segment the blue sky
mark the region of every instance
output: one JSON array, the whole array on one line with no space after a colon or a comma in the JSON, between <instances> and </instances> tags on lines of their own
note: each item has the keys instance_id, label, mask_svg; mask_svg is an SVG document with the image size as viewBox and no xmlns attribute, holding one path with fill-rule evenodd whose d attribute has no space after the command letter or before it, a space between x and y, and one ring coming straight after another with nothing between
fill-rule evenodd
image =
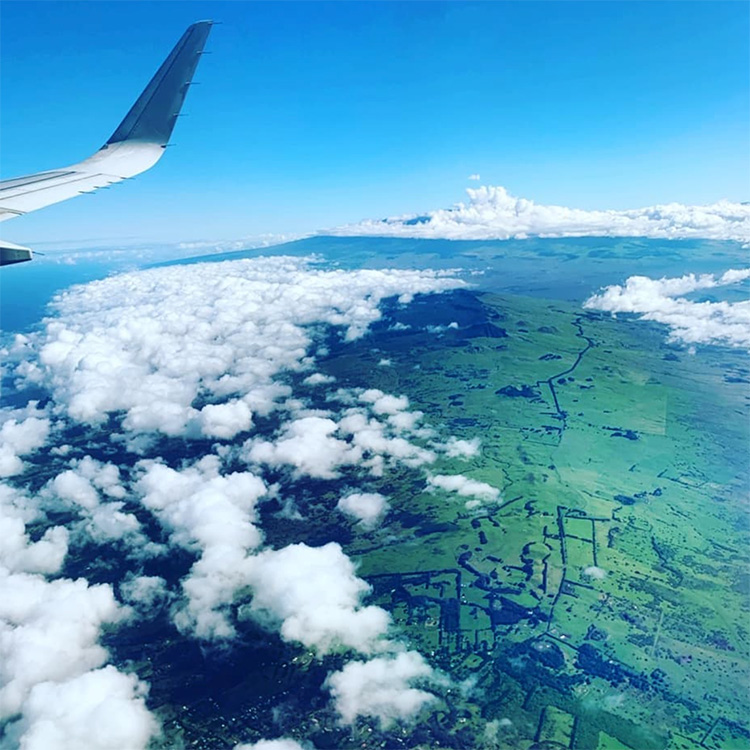
<instances>
[{"instance_id":1,"label":"blue sky","mask_svg":"<svg viewBox=\"0 0 750 750\"><path fill-rule=\"evenodd\" d=\"M166 156L152 171L111 190L63 203L2 225L3 237L28 244L63 241L228 239L265 233L298 233L374 217L446 207L463 198L468 174L481 173L483 183L503 185L516 195L580 208L627 208L672 201L691 203L749 199L750 105L749 43L750 5L739 2L514 3L344 2L4 2L0 5L1 169L4 178L66 165L89 155L105 141L187 25L209 17L224 22L214 29L196 78L202 85L192 90Z\"/></svg>"}]
</instances>

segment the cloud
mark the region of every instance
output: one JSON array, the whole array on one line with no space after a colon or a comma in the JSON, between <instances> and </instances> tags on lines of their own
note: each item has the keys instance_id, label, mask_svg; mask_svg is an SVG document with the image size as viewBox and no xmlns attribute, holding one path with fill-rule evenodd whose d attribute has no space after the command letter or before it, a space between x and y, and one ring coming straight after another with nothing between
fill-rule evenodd
<instances>
[{"instance_id":1,"label":"cloud","mask_svg":"<svg viewBox=\"0 0 750 750\"><path fill-rule=\"evenodd\" d=\"M303 234L281 233L264 233L255 236L234 240L215 241L207 240L202 240L178 243L176 249L182 251L198 252L203 254L214 253L239 252L245 250L265 248L287 243L301 239L307 236ZM185 252L181 252L180 257L184 256Z\"/></svg>"},{"instance_id":2,"label":"cloud","mask_svg":"<svg viewBox=\"0 0 750 750\"><path fill-rule=\"evenodd\" d=\"M363 392L360 397L361 401L371 404L372 411L377 415L387 414L392 415L409 408L409 399L405 396L396 397L392 395L386 394L378 389L370 389Z\"/></svg>"},{"instance_id":3,"label":"cloud","mask_svg":"<svg viewBox=\"0 0 750 750\"><path fill-rule=\"evenodd\" d=\"M122 621L127 613L117 602L109 585L91 585L83 579L46 578L41 574L58 575L67 554L69 535L67 528L50 525L38 540L32 541L25 524L45 521L36 500L15 488L0 484L0 663L0 747L21 747L33 750L88 748L114 750L136 750L146 747L159 725L144 705L145 685L134 676L125 674L110 666L102 667L109 654L99 642L102 628Z\"/></svg>"},{"instance_id":4,"label":"cloud","mask_svg":"<svg viewBox=\"0 0 750 750\"><path fill-rule=\"evenodd\" d=\"M33 543L26 530L26 524L35 521L44 520L42 515L32 499L20 491L5 484L0 484L0 538L3 542L0 546L0 573L5 569L6 574L14 572L37 573L56 573L60 568L68 550L69 533L67 529L61 526L53 526L46 529L42 537Z\"/></svg>"},{"instance_id":5,"label":"cloud","mask_svg":"<svg viewBox=\"0 0 750 750\"><path fill-rule=\"evenodd\" d=\"M102 424L109 414L124 412L123 429L134 433L155 432L170 436L230 439L251 426L253 411L268 415L289 392L288 387L271 381L282 371L308 369L311 363L307 353L313 338L312 324L340 325L347 341L363 336L370 324L380 318L379 304L385 297L398 296L405 301L417 294L438 292L463 286L464 282L445 272L398 270L326 270L314 268L309 258L261 257L250 260L168 267L119 275L73 288L56 297L53 307L59 316L47 319L39 346L39 368L19 366L16 372L50 388L56 402L73 420L87 424Z\"/></svg>"},{"instance_id":6,"label":"cloud","mask_svg":"<svg viewBox=\"0 0 750 750\"><path fill-rule=\"evenodd\" d=\"M367 655L384 646L384 640L390 624L390 616L384 609L374 606L362 606L361 598L371 590L369 585L355 575L355 567L336 542L320 547L311 547L305 544L293 544L278 550L264 550L254 557L248 567L247 580L253 591L251 604L243 606L243 616L253 618L266 625L278 625L282 638L313 648L321 655L337 649L350 648Z\"/></svg>"},{"instance_id":7,"label":"cloud","mask_svg":"<svg viewBox=\"0 0 750 750\"><path fill-rule=\"evenodd\" d=\"M602 293L589 297L584 303L584 308L638 314L642 319L651 320L667 325L670 329L669 340L689 344L721 344L737 347L750 348L750 301L730 302L696 302L680 296L697 291L735 284L750 279L750 269L732 269L719 277L708 274L697 276L690 274L677 278L664 278L656 280L641 276L629 277L623 286L617 285L609 286Z\"/></svg>"},{"instance_id":8,"label":"cloud","mask_svg":"<svg viewBox=\"0 0 750 750\"><path fill-rule=\"evenodd\" d=\"M144 750L158 730L158 723L146 707L144 698L148 687L134 675L123 674L110 665L78 676L60 683L42 681L33 687L25 704L23 718L9 726L6 732L9 747L13 744L26 750L79 750L83 748L90 750Z\"/></svg>"},{"instance_id":9,"label":"cloud","mask_svg":"<svg viewBox=\"0 0 750 750\"><path fill-rule=\"evenodd\" d=\"M365 662L353 661L345 665L342 670L329 674L326 683L333 697L336 709L344 723L353 723L358 716L375 717L384 729L396 722L411 720L425 707L436 700L436 696L413 685L434 679L434 672L421 655L414 651L405 651L392 656L378 657Z\"/></svg>"},{"instance_id":10,"label":"cloud","mask_svg":"<svg viewBox=\"0 0 750 750\"><path fill-rule=\"evenodd\" d=\"M375 476L381 476L388 462L401 463L407 466L414 467L433 462L436 457L434 452L412 440L432 436L432 430L417 427L424 414L420 411L408 411L408 397L387 394L377 389L338 389L335 394L328 397L330 402L362 405L346 408L339 414L324 412L300 416L285 423L275 439L251 438L243 447L245 460L252 464L276 467L287 465L294 468L295 476L308 476L321 479L332 479L341 475L341 470L351 466L365 469Z\"/></svg>"},{"instance_id":11,"label":"cloud","mask_svg":"<svg viewBox=\"0 0 750 750\"><path fill-rule=\"evenodd\" d=\"M286 426L280 438L275 441L257 440L248 444L248 457L250 461L274 466L285 465L294 466L300 475L329 479L338 476L338 468L342 466L356 464L362 459L362 449L334 436L339 427L336 422L328 418L312 416L295 420Z\"/></svg>"},{"instance_id":12,"label":"cloud","mask_svg":"<svg viewBox=\"0 0 750 750\"><path fill-rule=\"evenodd\" d=\"M470 458L478 455L481 441L478 437L467 440L459 439L455 437L450 437L442 447L446 454L450 458Z\"/></svg>"},{"instance_id":13,"label":"cloud","mask_svg":"<svg viewBox=\"0 0 750 750\"><path fill-rule=\"evenodd\" d=\"M467 179L471 181L477 181L481 180L481 176L477 173L473 173L468 176Z\"/></svg>"},{"instance_id":14,"label":"cloud","mask_svg":"<svg viewBox=\"0 0 750 750\"><path fill-rule=\"evenodd\" d=\"M47 580L40 575L23 572L12 572L0 565L0 675L0 725L4 729L3 747L21 747L37 750L87 747L111 750L137 750L145 747L159 725L146 708L143 698L146 687L134 676L124 674L111 666L101 668L108 653L98 642L102 627L119 622L126 614L118 605L109 585L90 585L84 580L55 579Z\"/></svg>"},{"instance_id":15,"label":"cloud","mask_svg":"<svg viewBox=\"0 0 750 750\"><path fill-rule=\"evenodd\" d=\"M531 200L514 197L501 186L482 186L475 189L468 188L469 203L458 203L454 208L433 210L422 216L407 215L380 220L369 220L323 232L327 234L346 236L390 236L439 239L504 239L534 236L549 237L578 236L634 236L670 239L697 238L750 241L750 205L725 201L703 206L689 206L675 203L622 211L610 210L580 210L561 206L536 204Z\"/></svg>"},{"instance_id":16,"label":"cloud","mask_svg":"<svg viewBox=\"0 0 750 750\"><path fill-rule=\"evenodd\" d=\"M152 612L169 597L166 580L158 576L137 576L130 574L119 584L119 591L123 600L146 613Z\"/></svg>"},{"instance_id":17,"label":"cloud","mask_svg":"<svg viewBox=\"0 0 750 750\"><path fill-rule=\"evenodd\" d=\"M252 423L252 414L249 406L243 401L235 399L226 403L218 404L209 404L203 407L200 412L201 433L206 436L224 439L231 439L241 432L248 431Z\"/></svg>"},{"instance_id":18,"label":"cloud","mask_svg":"<svg viewBox=\"0 0 750 750\"><path fill-rule=\"evenodd\" d=\"M307 385L329 384L336 381L335 377L316 372L309 376L305 378L303 382Z\"/></svg>"},{"instance_id":19,"label":"cloud","mask_svg":"<svg viewBox=\"0 0 750 750\"><path fill-rule=\"evenodd\" d=\"M263 481L250 473L242 472L221 476L219 457L210 455L180 471L152 461L142 461L139 465L144 472L136 486L144 506L151 510L171 533L170 542L197 553L199 557L182 583L185 600L174 611L174 622L182 632L191 633L202 639L230 638L236 634L227 609L238 591L247 585L247 576L252 553L262 542L262 534L254 524L256 517L255 503L267 491Z\"/></svg>"},{"instance_id":20,"label":"cloud","mask_svg":"<svg viewBox=\"0 0 750 750\"><path fill-rule=\"evenodd\" d=\"M378 493L353 493L338 499L337 508L347 515L360 521L361 525L368 529L377 525L390 507L385 497Z\"/></svg>"},{"instance_id":21,"label":"cloud","mask_svg":"<svg viewBox=\"0 0 750 750\"><path fill-rule=\"evenodd\" d=\"M109 586L89 586L85 580L59 579L47 582L43 577L22 573L11 574L0 570L0 584L4 594L0 603L0 686L0 717L8 717L19 711L33 686L43 682L65 680L99 666L106 660L106 650L96 642L101 624L118 622L122 614Z\"/></svg>"},{"instance_id":22,"label":"cloud","mask_svg":"<svg viewBox=\"0 0 750 750\"><path fill-rule=\"evenodd\" d=\"M50 420L46 418L40 418L36 416L30 416L20 421L16 417L7 418L0 428L0 477L8 477L17 475L23 472L25 466L19 456L27 455L45 445L50 431Z\"/></svg>"},{"instance_id":23,"label":"cloud","mask_svg":"<svg viewBox=\"0 0 750 750\"><path fill-rule=\"evenodd\" d=\"M0 704L15 736L28 743L81 746L80 725L109 710L115 718L91 741L129 749L143 746L157 726L144 705L145 684L106 665L108 654L99 642L102 629L147 617L151 610L166 608L182 635L213 641L235 638L237 619L250 617L320 656L334 651L373 657L360 674L376 685L379 665L395 667L387 694L369 707L360 695L361 713L386 721L410 717L413 709L434 699L415 683L435 676L426 661L397 642L388 611L366 603L371 588L338 544L313 547L301 543L265 550L257 505L266 496L286 507L296 498L288 481L304 476L330 480L344 473L351 492L341 499L341 509L366 524L375 523L389 508L383 495L357 491L357 480L382 475L395 465L418 469L435 461L438 451L472 451L469 441L441 444L406 397L377 389L343 388L321 393L331 378L313 370L331 325L349 342L365 334L387 296L406 304L417 294L439 292L464 285L452 275L427 271L344 271L319 269L308 259L260 258L232 263L185 266L125 274L70 289L59 296L42 330L15 345L15 376L52 394L46 411L0 412L14 456L45 444L52 433L59 438L43 488L34 496L14 489L0 490L0 588ZM112 543L128 558L113 585L127 608L117 603L112 587L58 577L69 547ZM170 590L155 555L178 548L194 558L188 573ZM81 702L61 715L54 705L42 706L67 687ZM53 507L73 517L66 527L52 525L43 512ZM332 676L343 702L351 684ZM116 734L126 723L132 727L127 740ZM93 457L118 455L119 466ZM322 395L327 409L313 408ZM83 441L91 455L80 456Z\"/></svg>"},{"instance_id":24,"label":"cloud","mask_svg":"<svg viewBox=\"0 0 750 750\"><path fill-rule=\"evenodd\" d=\"M462 475L433 475L428 477L428 488L439 488L450 492L454 492L463 497L470 497L475 499L467 501L466 505L467 509L477 507L484 502L497 502L500 498L500 491L489 484L468 478Z\"/></svg>"},{"instance_id":25,"label":"cloud","mask_svg":"<svg viewBox=\"0 0 750 750\"><path fill-rule=\"evenodd\" d=\"M60 507L61 503L76 511L83 519L84 531L87 537L96 541L118 540L128 536L135 536L142 547L142 552L155 550L155 546L149 544L141 532L140 524L134 514L123 512L124 502L117 500L102 502L100 494L110 498L124 498L126 492L120 481L119 468L112 464L104 464L87 456L80 460L73 459L70 463L72 468L57 475L41 490L40 499L49 507Z\"/></svg>"}]
</instances>

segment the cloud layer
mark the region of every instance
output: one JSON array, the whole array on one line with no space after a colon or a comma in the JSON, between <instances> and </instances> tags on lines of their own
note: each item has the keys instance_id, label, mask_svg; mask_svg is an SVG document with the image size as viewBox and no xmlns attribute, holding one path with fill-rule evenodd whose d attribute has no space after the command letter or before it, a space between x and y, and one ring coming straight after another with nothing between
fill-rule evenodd
<instances>
[{"instance_id":1,"label":"cloud layer","mask_svg":"<svg viewBox=\"0 0 750 750\"><path fill-rule=\"evenodd\" d=\"M250 427L254 413L268 414L289 391L272 380L281 370L301 371L311 366L306 353L312 342L311 325L327 324L344 327L347 340L357 339L381 315L377 305L386 297L397 295L408 301L414 294L436 292L461 286L463 282L450 275L429 271L399 271L365 270L349 272L315 269L308 259L279 257L192 266L175 266L121 275L74 288L56 299L57 318L48 319L39 357L41 367L27 368L26 377L48 387L73 420L98 425L114 412L126 412L123 428L133 433L156 432L171 436L220 438L228 439Z\"/></svg>"},{"instance_id":2,"label":"cloud layer","mask_svg":"<svg viewBox=\"0 0 750 750\"><path fill-rule=\"evenodd\" d=\"M5 485L0 485L0 591L0 728L5 729L0 748L24 747L30 750L89 748L138 750L145 747L158 729L158 723L145 706L146 685L133 675L126 674L105 663L109 655L99 642L102 627L124 621L128 612L119 605L110 585L90 585L85 579L45 578L59 572L68 550L68 530L59 526L49 527L40 540L32 543L25 524L39 519L41 514L31 498Z\"/></svg>"},{"instance_id":3,"label":"cloud layer","mask_svg":"<svg viewBox=\"0 0 750 750\"><path fill-rule=\"evenodd\" d=\"M633 236L668 239L693 238L750 241L750 205L723 201L703 206L690 206L674 203L622 211L610 210L584 210L552 205L542 205L530 200L513 196L502 186L482 186L475 189L467 188L469 201L448 209L438 209L423 215L407 215L380 220L368 220L326 231L325 234L348 236L384 236L435 239L471 240L525 238L532 236L549 237L582 236Z\"/></svg>"},{"instance_id":4,"label":"cloud layer","mask_svg":"<svg viewBox=\"0 0 750 750\"><path fill-rule=\"evenodd\" d=\"M387 722L408 719L435 697L423 688L437 675L422 657L400 641L387 611L366 601L370 588L339 544L265 546L259 503L280 502L297 519L294 488L300 477L320 483L345 475L347 489L340 497L340 510L368 527L380 522L389 508L386 497L366 489L394 468L413 470L424 479L424 469L442 453L448 458L475 455L479 442L437 436L403 394L334 385L334 379L316 370L316 355L325 355L331 334L349 342L365 334L387 296L406 304L417 294L441 292L464 285L454 275L429 271L346 271L320 269L310 259L274 258L167 268L124 274L70 289L55 301L54 312L38 333L16 338L8 367L19 383L51 394L44 407L0 411L0 468L20 487L26 467L23 458L43 449L50 468L35 495L0 484L0 724L8 741L30 747L142 748L160 728L144 704L148 685L107 663L109 655L100 642L102 631L165 612L183 636L225 644L236 636L238 619L250 618L321 658L335 651L340 669L327 684L336 691L333 706L349 724L363 715ZM119 579L111 585L61 577L67 560L80 560L97 548L120 554ZM104 713L113 718L90 735L86 730ZM360 685L376 687L379 697L374 703ZM44 516L53 512L67 520L56 526Z\"/></svg>"},{"instance_id":5,"label":"cloud layer","mask_svg":"<svg viewBox=\"0 0 750 750\"><path fill-rule=\"evenodd\" d=\"M696 302L681 296L697 291L738 284L750 278L750 269L728 270L720 277L708 274L697 276L691 274L676 278L651 279L643 276L635 276L628 278L624 285L613 285L586 300L583 307L618 313L634 313L646 320L654 320L670 327L670 340L690 345L699 344L719 344L737 347L750 348L750 300L731 303L726 301L710 301Z\"/></svg>"}]
</instances>

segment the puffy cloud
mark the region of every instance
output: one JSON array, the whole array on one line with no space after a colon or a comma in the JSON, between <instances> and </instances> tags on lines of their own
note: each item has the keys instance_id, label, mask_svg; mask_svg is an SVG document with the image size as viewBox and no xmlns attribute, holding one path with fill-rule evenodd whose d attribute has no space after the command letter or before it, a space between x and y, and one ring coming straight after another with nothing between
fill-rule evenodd
<instances>
[{"instance_id":1,"label":"puffy cloud","mask_svg":"<svg viewBox=\"0 0 750 750\"><path fill-rule=\"evenodd\" d=\"M119 500L102 502L100 493L109 498L124 498L126 494L125 488L121 485L118 467L112 464L103 464L86 455L82 460L71 460L72 468L61 473L48 483L41 494L43 500L49 505L58 505L61 501L76 510L83 519L84 529L87 536L96 541L116 540L135 535L143 546L142 551L149 549L153 550L153 546L149 546L140 532L140 524L134 514L123 512L124 503Z\"/></svg>"},{"instance_id":2,"label":"puffy cloud","mask_svg":"<svg viewBox=\"0 0 750 750\"><path fill-rule=\"evenodd\" d=\"M151 611L168 597L167 582L159 576L139 576L129 575L119 585L120 596L128 603L147 612Z\"/></svg>"},{"instance_id":3,"label":"puffy cloud","mask_svg":"<svg viewBox=\"0 0 750 750\"><path fill-rule=\"evenodd\" d=\"M268 413L289 388L271 381L282 370L302 370L311 365L307 352L312 340L311 324L320 323L344 327L347 341L362 336L370 324L380 318L379 303L388 296L411 298L414 294L437 292L462 286L463 282L444 272L399 270L326 270L314 268L308 258L263 257L250 260L159 268L116 276L69 289L57 297L53 306L59 316L46 320L39 355L41 378L72 419L89 424L102 423L109 413L124 412L123 428L132 432L160 432L169 436L230 438L250 426L251 412ZM195 402L202 400L209 403L199 411Z\"/></svg>"},{"instance_id":4,"label":"puffy cloud","mask_svg":"<svg viewBox=\"0 0 750 750\"><path fill-rule=\"evenodd\" d=\"M434 672L421 655L414 651L406 651L391 656L377 657L365 662L353 661L345 665L342 670L329 674L326 683L333 697L336 709L345 723L353 723L358 716L376 717L385 729L397 721L406 721L414 718L426 706L437 699L433 694L413 686L435 678Z\"/></svg>"},{"instance_id":5,"label":"puffy cloud","mask_svg":"<svg viewBox=\"0 0 750 750\"><path fill-rule=\"evenodd\" d=\"M320 547L311 547L305 544L293 544L278 550L263 550L249 562L247 580L253 591L253 598L250 604L243 607L243 616L250 616L265 624L280 625L281 636L286 640L298 642L323 654L339 648L352 648L366 655L386 645L384 641L390 622L390 615L384 610L375 606L361 606L361 598L370 591L370 585L356 576L354 565L336 542Z\"/></svg>"},{"instance_id":6,"label":"puffy cloud","mask_svg":"<svg viewBox=\"0 0 750 750\"><path fill-rule=\"evenodd\" d=\"M295 420L287 425L281 437L273 442L262 440L251 441L248 445L248 457L251 461L275 466L280 465L290 465L295 467L299 474L320 478L332 478L338 476L338 468L345 465L358 464L362 457L362 450L332 435L339 429L337 423L329 418L311 416Z\"/></svg>"},{"instance_id":7,"label":"puffy cloud","mask_svg":"<svg viewBox=\"0 0 750 750\"><path fill-rule=\"evenodd\" d=\"M90 747L111 750L135 750L146 747L158 724L144 705L145 686L134 677L123 674L111 666L100 669L108 654L98 641L102 626L118 622L124 616L108 585L91 586L84 580L57 579L49 581L40 576L27 573L11 573L0 566L0 588L4 592L0 602L0 724L7 721L0 746L36 749Z\"/></svg>"},{"instance_id":8,"label":"puffy cloud","mask_svg":"<svg viewBox=\"0 0 750 750\"><path fill-rule=\"evenodd\" d=\"M48 437L50 429L50 420L46 418L40 418L36 416L30 416L20 421L15 418L10 418L3 422L0 432L0 477L8 477L20 474L23 470L23 461L18 457L31 453L44 445Z\"/></svg>"},{"instance_id":9,"label":"puffy cloud","mask_svg":"<svg viewBox=\"0 0 750 750\"><path fill-rule=\"evenodd\" d=\"M470 458L478 455L481 441L478 437L467 440L459 439L452 436L441 446L435 446L443 449L448 457L453 458Z\"/></svg>"},{"instance_id":10,"label":"puffy cloud","mask_svg":"<svg viewBox=\"0 0 750 750\"><path fill-rule=\"evenodd\" d=\"M224 439L234 438L238 433L249 430L252 423L252 414L248 405L243 401L235 399L223 404L210 404L203 407L200 412L201 431L204 436Z\"/></svg>"},{"instance_id":11,"label":"puffy cloud","mask_svg":"<svg viewBox=\"0 0 750 750\"><path fill-rule=\"evenodd\" d=\"M363 526L367 528L371 528L378 524L389 508L389 504L384 496L378 493L352 493L339 499L337 506L338 509L347 515L360 521Z\"/></svg>"},{"instance_id":12,"label":"puffy cloud","mask_svg":"<svg viewBox=\"0 0 750 750\"><path fill-rule=\"evenodd\" d=\"M120 471L115 464L98 462L90 456L86 456L79 460L75 460L70 463L79 475L86 478L107 497L118 499L123 499L127 493L121 482Z\"/></svg>"},{"instance_id":13,"label":"puffy cloud","mask_svg":"<svg viewBox=\"0 0 750 750\"><path fill-rule=\"evenodd\" d=\"M433 462L436 457L434 452L402 436L405 432L412 437L426 437L432 435L432 431L425 428L416 429L423 415L421 411L408 411L408 399L404 396L397 397L375 389L363 391L340 389L329 400L348 404L360 402L365 405L345 408L337 422L329 412L302 416L285 423L278 437L273 440L258 438L250 439L244 446L245 459L252 463L273 466L293 466L297 475L328 479L339 476L341 468L355 466L368 470L374 475L381 476L387 459L414 467Z\"/></svg>"},{"instance_id":14,"label":"puffy cloud","mask_svg":"<svg viewBox=\"0 0 750 750\"><path fill-rule=\"evenodd\" d=\"M85 580L58 579L48 582L41 577L22 573L10 574L0 568L0 579L3 595L0 605L0 704L0 717L8 717L18 712L33 686L42 682L63 680L100 666L106 658L106 652L97 642L100 625L120 620L121 612L109 586L89 586Z\"/></svg>"},{"instance_id":15,"label":"puffy cloud","mask_svg":"<svg viewBox=\"0 0 750 750\"><path fill-rule=\"evenodd\" d=\"M68 551L68 530L60 526L49 527L38 541L32 542L26 530L26 523L39 520L41 515L31 500L18 490L6 485L0 484L0 538L3 542L0 546L0 570L33 573L54 573L58 571Z\"/></svg>"},{"instance_id":16,"label":"puffy cloud","mask_svg":"<svg viewBox=\"0 0 750 750\"><path fill-rule=\"evenodd\" d=\"M690 274L677 278L652 279L642 276L629 277L624 285L609 286L601 293L590 297L584 304L584 308L605 310L614 313L621 312L639 314L641 318L665 324L670 328L670 340L690 344L723 344L736 347L750 347L750 301L730 302L697 302L678 296L701 290L740 283L750 278L750 269L732 269L719 277L708 274L697 276Z\"/></svg>"},{"instance_id":17,"label":"puffy cloud","mask_svg":"<svg viewBox=\"0 0 750 750\"><path fill-rule=\"evenodd\" d=\"M179 471L159 463L144 461L140 466L146 471L136 485L144 505L156 514L164 527L171 531L171 542L201 554L182 585L186 600L174 613L174 621L179 629L205 639L233 637L235 632L226 608L233 600L237 591L246 586L251 554L262 542L262 534L255 525L257 500L267 491L265 485L258 477L246 472L221 476L218 456L206 456L194 465Z\"/></svg>"},{"instance_id":18,"label":"puffy cloud","mask_svg":"<svg viewBox=\"0 0 750 750\"><path fill-rule=\"evenodd\" d=\"M144 750L158 730L158 723L145 706L146 685L134 675L123 674L110 665L100 669L85 673L62 682L41 682L33 687L25 704L23 717L6 729L7 747L15 746L30 750L81 750ZM1 739L0 746L6 746Z\"/></svg>"},{"instance_id":19,"label":"puffy cloud","mask_svg":"<svg viewBox=\"0 0 750 750\"><path fill-rule=\"evenodd\" d=\"M463 497L470 497L476 499L467 501L466 508L476 508L484 502L497 502L501 496L498 489L486 483L471 479L461 475L434 475L428 477L428 488L439 488L450 492L454 492Z\"/></svg>"},{"instance_id":20,"label":"puffy cloud","mask_svg":"<svg viewBox=\"0 0 750 750\"><path fill-rule=\"evenodd\" d=\"M375 418L371 411L355 408L346 409L339 423L339 429L342 434L349 436L355 446L362 450L364 455L369 457L369 465L374 475L381 475L385 457L412 467L416 467L433 462L436 458L435 453L401 436L400 433L412 431L415 424L422 416L422 412L397 412L389 414L385 421Z\"/></svg>"},{"instance_id":21,"label":"puffy cloud","mask_svg":"<svg viewBox=\"0 0 750 750\"><path fill-rule=\"evenodd\" d=\"M159 726L143 704L144 686L134 676L124 675L111 666L101 669L108 655L98 641L103 626L119 622L125 616L108 585L91 586L83 579L45 579L40 573L55 574L60 570L67 552L68 530L60 526L49 527L39 540L32 542L26 530L26 523L44 520L36 503L19 490L0 485L0 637L0 747L45 750L49 748L106 748L110 750L135 750L145 747Z\"/></svg>"},{"instance_id":22,"label":"puffy cloud","mask_svg":"<svg viewBox=\"0 0 750 750\"><path fill-rule=\"evenodd\" d=\"M529 200L512 196L501 186L482 186L468 189L469 203L458 203L454 208L434 210L422 216L408 215L380 220L371 220L330 230L324 233L345 236L390 236L439 239L506 239L532 236L551 237L574 236L634 236L670 239L685 238L700 238L750 241L750 205L725 201L703 206L690 206L674 203L623 211L609 210L584 210L552 205L541 205Z\"/></svg>"},{"instance_id":23,"label":"puffy cloud","mask_svg":"<svg viewBox=\"0 0 750 750\"><path fill-rule=\"evenodd\" d=\"M360 396L361 401L371 404L372 411L377 415L382 415L384 414L393 415L401 411L408 409L409 405L408 397L402 395L398 397L385 393L378 389L367 389Z\"/></svg>"},{"instance_id":24,"label":"puffy cloud","mask_svg":"<svg viewBox=\"0 0 750 750\"><path fill-rule=\"evenodd\" d=\"M326 375L322 373L317 372L305 378L303 382L308 385L331 384L329 383L335 382L336 378L332 376Z\"/></svg>"}]
</instances>

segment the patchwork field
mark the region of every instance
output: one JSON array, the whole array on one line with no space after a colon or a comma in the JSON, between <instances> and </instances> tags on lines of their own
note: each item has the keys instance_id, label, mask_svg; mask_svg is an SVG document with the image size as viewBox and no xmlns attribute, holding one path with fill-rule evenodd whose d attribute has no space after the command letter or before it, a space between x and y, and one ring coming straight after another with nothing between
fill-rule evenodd
<instances>
[{"instance_id":1,"label":"patchwork field","mask_svg":"<svg viewBox=\"0 0 750 750\"><path fill-rule=\"evenodd\" d=\"M466 510L464 497L416 485L410 475L377 488L392 499L394 510L379 531L355 535L345 549L360 562L359 573L374 585L374 601L393 613L405 636L457 679L471 679L476 687L470 698L458 697L448 720L455 743L503 748L747 748L750 744L747 685L750 678L748 631L748 359L742 352L714 349L691 354L668 345L660 326L590 313L556 301L460 292L449 301L419 300L405 311L393 310L379 332L328 361L325 368L342 383L408 394L413 408L424 410L426 421L467 439L481 437L480 455L467 460L440 458L434 474L461 474L501 489L501 501Z\"/></svg>"}]
</instances>

